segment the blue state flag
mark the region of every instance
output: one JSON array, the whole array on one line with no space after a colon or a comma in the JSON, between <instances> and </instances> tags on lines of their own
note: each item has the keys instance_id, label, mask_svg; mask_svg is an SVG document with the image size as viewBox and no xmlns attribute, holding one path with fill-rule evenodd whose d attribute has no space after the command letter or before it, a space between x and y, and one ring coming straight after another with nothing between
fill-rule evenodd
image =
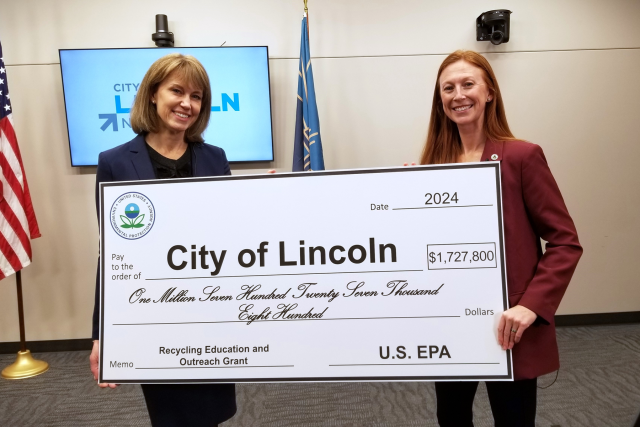
<instances>
[{"instance_id":1,"label":"blue state flag","mask_svg":"<svg viewBox=\"0 0 640 427\"><path fill-rule=\"evenodd\" d=\"M301 47L299 70L298 94L293 161L293 171L313 171L324 170L324 163L320 132L320 127L317 108L309 45L307 16L303 16L302 24Z\"/></svg>"}]
</instances>

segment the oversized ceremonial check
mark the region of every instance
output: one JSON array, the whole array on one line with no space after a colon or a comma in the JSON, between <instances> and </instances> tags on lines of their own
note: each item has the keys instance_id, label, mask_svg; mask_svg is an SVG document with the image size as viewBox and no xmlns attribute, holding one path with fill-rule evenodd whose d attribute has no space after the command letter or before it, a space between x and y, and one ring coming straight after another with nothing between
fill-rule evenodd
<instances>
[{"instance_id":1,"label":"oversized ceremonial check","mask_svg":"<svg viewBox=\"0 0 640 427\"><path fill-rule=\"evenodd\" d=\"M501 314L507 307L499 162L402 168L106 183L101 184L101 336L100 381L112 383L469 380L512 380L511 354L498 345L496 329Z\"/></svg>"}]
</instances>

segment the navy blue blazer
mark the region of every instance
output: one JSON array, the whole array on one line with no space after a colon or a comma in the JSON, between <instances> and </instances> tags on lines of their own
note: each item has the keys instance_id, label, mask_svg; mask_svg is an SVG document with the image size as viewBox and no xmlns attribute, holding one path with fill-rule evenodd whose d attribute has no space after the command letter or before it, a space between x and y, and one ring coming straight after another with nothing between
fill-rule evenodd
<instances>
[{"instance_id":1,"label":"navy blue blazer","mask_svg":"<svg viewBox=\"0 0 640 427\"><path fill-rule=\"evenodd\" d=\"M139 134L129 142L100 153L98 163L96 177L96 209L99 210L99 184L103 182L145 180L155 179L154 169L148 152L143 134ZM202 177L226 175L231 175L230 167L223 149L205 143L192 143L192 171L194 177ZM96 281L95 303L93 317L93 326L92 339L99 339L99 265Z\"/></svg>"}]
</instances>

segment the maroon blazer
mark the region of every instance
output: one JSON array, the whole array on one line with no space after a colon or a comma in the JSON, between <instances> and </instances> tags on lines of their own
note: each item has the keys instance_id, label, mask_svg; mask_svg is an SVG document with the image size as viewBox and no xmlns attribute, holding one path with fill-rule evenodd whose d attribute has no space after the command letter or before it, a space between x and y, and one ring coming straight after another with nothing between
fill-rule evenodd
<instances>
[{"instance_id":1,"label":"maroon blazer","mask_svg":"<svg viewBox=\"0 0 640 427\"><path fill-rule=\"evenodd\" d=\"M515 379L530 379L557 370L560 365L555 330L554 316L577 265L582 253L576 230L556 182L551 173L542 150L538 145L521 141L500 142L487 140L482 156L483 161L497 160L501 162L501 176L508 293L510 307L521 305L538 314L536 322L525 331L520 342L513 347L513 362ZM546 241L546 250L543 255L540 238Z\"/></svg>"}]
</instances>

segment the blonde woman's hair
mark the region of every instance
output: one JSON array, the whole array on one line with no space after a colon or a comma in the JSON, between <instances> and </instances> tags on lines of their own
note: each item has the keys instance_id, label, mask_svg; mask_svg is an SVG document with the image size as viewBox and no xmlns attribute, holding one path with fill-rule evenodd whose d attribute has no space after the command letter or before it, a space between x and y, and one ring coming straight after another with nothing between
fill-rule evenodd
<instances>
[{"instance_id":1,"label":"blonde woman's hair","mask_svg":"<svg viewBox=\"0 0 640 427\"><path fill-rule=\"evenodd\" d=\"M194 124L185 131L185 141L190 142L203 142L202 135L208 124L211 112L211 88L209 78L206 71L200 62L192 56L173 53L161 58L154 62L146 73L140 85L130 113L130 120L133 131L138 134L159 132L161 120L156 109L156 105L151 102L151 98L156 92L160 84L170 75L177 76L187 84L202 90L202 96L200 112Z\"/></svg>"},{"instance_id":2,"label":"blonde woman's hair","mask_svg":"<svg viewBox=\"0 0 640 427\"><path fill-rule=\"evenodd\" d=\"M486 104L484 119L484 133L488 139L505 141L516 139L510 131L506 117L505 109L496 77L487 59L479 53L473 51L457 50L445 58L438 71L434 92L431 114L427 138L421 155L420 164L456 163L462 152L462 146L457 124L447 117L444 111L440 90L439 80L444 69L457 61L463 60L481 69L485 83L493 96L492 101Z\"/></svg>"}]
</instances>

